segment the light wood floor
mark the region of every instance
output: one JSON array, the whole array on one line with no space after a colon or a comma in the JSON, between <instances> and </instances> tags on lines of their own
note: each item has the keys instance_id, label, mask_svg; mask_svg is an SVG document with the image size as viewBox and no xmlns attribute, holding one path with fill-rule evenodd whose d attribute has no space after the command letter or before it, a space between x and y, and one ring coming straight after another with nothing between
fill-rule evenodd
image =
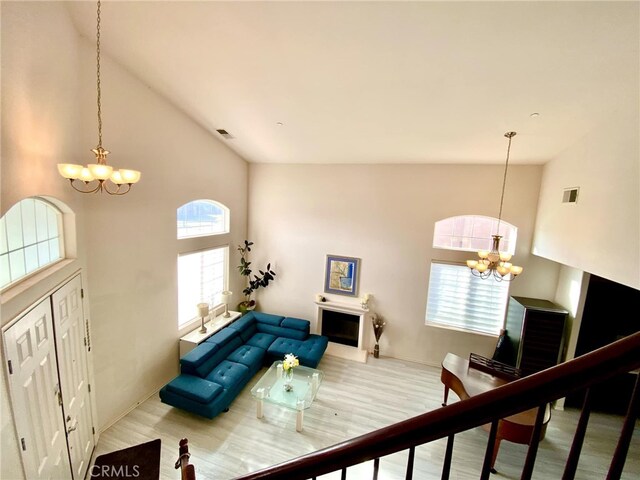
<instances>
[{"instance_id":1,"label":"light wood floor","mask_svg":"<svg viewBox=\"0 0 640 480\"><path fill-rule=\"evenodd\" d=\"M265 417L257 420L255 405L250 390L264 371L259 372L232 404L230 410L210 421L161 403L156 394L101 434L94 456L110 452L158 438L162 440L161 479L180 479L179 471L174 469L179 440L186 437L189 441L192 462L195 466L198 479L227 479L293 458L437 408L441 405L443 388L439 378L440 369L388 358L371 358L364 364L325 355L318 368L324 371L325 377L315 402L304 414L304 430L300 433L295 432L295 412L265 403ZM601 479L605 477L622 422L622 416L592 414L577 475L579 479ZM549 480L560 479L579 413L574 410L554 411L545 438L541 443L534 472L534 479ZM487 433L480 428L457 435L455 445L451 479L478 479L486 446ZM439 479L446 440L441 440L416 448L414 479ZM526 446L502 442L496 466L499 473L492 476L493 480L519 479L526 454ZM403 479L407 455L403 452L381 459L380 479ZM640 428L637 423L623 477L630 480L640 478ZM371 463L349 468L348 479L371 478ZM321 477L325 479L341 478L336 474ZM452 393L450 402L457 398Z\"/></svg>"}]
</instances>

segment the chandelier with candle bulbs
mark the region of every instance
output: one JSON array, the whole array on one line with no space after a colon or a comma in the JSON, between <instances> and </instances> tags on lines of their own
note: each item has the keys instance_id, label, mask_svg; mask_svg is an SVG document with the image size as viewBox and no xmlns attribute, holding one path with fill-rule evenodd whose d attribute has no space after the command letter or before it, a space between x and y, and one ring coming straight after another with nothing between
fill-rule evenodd
<instances>
[{"instance_id":1,"label":"chandelier with candle bulbs","mask_svg":"<svg viewBox=\"0 0 640 480\"><path fill-rule=\"evenodd\" d=\"M123 195L129 192L132 185L140 180L141 172L129 169L115 169L111 166L107 165L106 158L110 152L102 147L101 89L100 66L100 15L101 1L97 1L97 31L96 35L97 57L97 107L98 129L98 145L92 151L95 155L97 161L86 166L66 163L57 165L58 170L61 176L70 180L71 186L80 193L90 193L105 192L111 195Z\"/></svg>"},{"instance_id":2,"label":"chandelier with candle bulbs","mask_svg":"<svg viewBox=\"0 0 640 480\"><path fill-rule=\"evenodd\" d=\"M478 251L478 260L468 260L467 265L471 270L472 274L483 279L493 277L498 281L510 281L523 272L523 267L514 265L510 261L512 256L509 252L500 252L500 242L502 237L499 233L507 175L511 143L512 137L516 136L516 132L507 132L504 136L508 138L508 146L502 188L499 213L496 234L492 236L492 246L490 251Z\"/></svg>"}]
</instances>

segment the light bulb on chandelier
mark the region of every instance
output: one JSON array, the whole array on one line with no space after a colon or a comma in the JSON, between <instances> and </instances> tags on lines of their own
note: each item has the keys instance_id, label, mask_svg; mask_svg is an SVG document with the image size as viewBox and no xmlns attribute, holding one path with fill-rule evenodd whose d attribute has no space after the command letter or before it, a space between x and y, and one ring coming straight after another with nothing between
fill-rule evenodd
<instances>
[{"instance_id":1,"label":"light bulb on chandelier","mask_svg":"<svg viewBox=\"0 0 640 480\"><path fill-rule=\"evenodd\" d=\"M492 245L491 250L478 251L478 260L467 260L467 265L471 270L472 274L481 278L486 279L493 276L498 281L510 281L523 272L523 267L514 265L510 261L512 256L509 252L500 252L500 242L503 237L499 234L508 167L511 142L512 137L516 135L516 132L508 132L503 135L509 139L505 166L497 227L495 235L492 235Z\"/></svg>"},{"instance_id":2,"label":"light bulb on chandelier","mask_svg":"<svg viewBox=\"0 0 640 480\"><path fill-rule=\"evenodd\" d=\"M115 169L106 163L106 157L110 152L102 147L101 89L100 68L100 17L101 1L97 1L97 32L96 36L97 56L97 106L98 128L98 146L91 150L96 156L96 162L85 166L74 164L57 164L58 171L61 176L70 180L71 186L80 193L95 193L104 191L111 195L123 195L129 192L132 185L140 180L141 172L129 169ZM84 182L84 186L79 188L74 181ZM90 184L96 180L95 186ZM126 189L122 189L124 185L128 185Z\"/></svg>"}]
</instances>

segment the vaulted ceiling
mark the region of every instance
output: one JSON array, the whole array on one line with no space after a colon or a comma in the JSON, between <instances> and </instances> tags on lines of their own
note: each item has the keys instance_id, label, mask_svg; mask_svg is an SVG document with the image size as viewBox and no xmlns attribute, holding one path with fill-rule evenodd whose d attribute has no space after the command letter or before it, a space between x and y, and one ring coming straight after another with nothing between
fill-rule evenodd
<instances>
[{"instance_id":1,"label":"vaulted ceiling","mask_svg":"<svg viewBox=\"0 0 640 480\"><path fill-rule=\"evenodd\" d=\"M101 50L218 137L217 129L226 129L234 138L223 141L250 162L312 163L503 163L506 146L505 131L516 130L512 151L513 163L542 164L562 152L629 102L638 106L640 25L638 2L326 2L102 1ZM76 28L94 44L96 7L94 2L69 2L69 10Z\"/></svg>"}]
</instances>

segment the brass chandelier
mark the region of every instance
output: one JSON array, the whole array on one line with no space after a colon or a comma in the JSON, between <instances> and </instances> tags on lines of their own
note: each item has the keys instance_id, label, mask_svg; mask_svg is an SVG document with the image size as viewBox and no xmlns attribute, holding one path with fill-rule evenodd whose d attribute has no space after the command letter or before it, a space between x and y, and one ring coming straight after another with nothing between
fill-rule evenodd
<instances>
[{"instance_id":1,"label":"brass chandelier","mask_svg":"<svg viewBox=\"0 0 640 480\"><path fill-rule=\"evenodd\" d=\"M77 191L83 193L95 193L104 191L111 195L123 195L129 192L132 185L140 180L141 172L129 169L115 169L111 166L107 165L106 158L110 152L102 147L101 90L100 63L100 25L101 1L97 0L97 24L96 43L97 61L96 65L97 77L97 107L98 129L98 145L92 151L96 157L96 163L89 164L85 167L77 164L62 163L57 165L60 175L70 180L71 186ZM85 183L78 188L76 181Z\"/></svg>"},{"instance_id":2,"label":"brass chandelier","mask_svg":"<svg viewBox=\"0 0 640 480\"><path fill-rule=\"evenodd\" d=\"M468 260L467 265L471 270L472 274L481 278L486 279L492 277L499 281L510 281L523 272L523 267L514 265L510 261L512 256L509 252L500 252L500 241L502 237L499 233L507 175L511 142L512 138L516 135L516 132L507 132L504 136L508 138L508 146L502 188L499 213L496 234L492 236L492 246L490 251L478 251L479 260Z\"/></svg>"}]
</instances>

